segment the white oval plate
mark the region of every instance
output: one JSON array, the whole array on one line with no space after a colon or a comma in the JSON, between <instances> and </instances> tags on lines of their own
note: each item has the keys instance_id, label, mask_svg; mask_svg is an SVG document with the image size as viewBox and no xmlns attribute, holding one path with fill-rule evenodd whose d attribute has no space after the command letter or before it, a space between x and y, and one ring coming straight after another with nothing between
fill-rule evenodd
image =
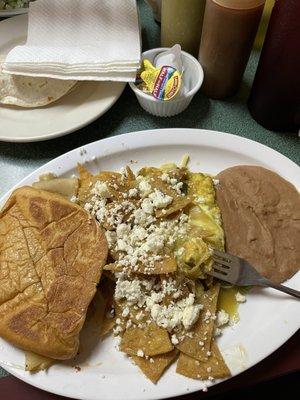
<instances>
[{"instance_id":1,"label":"white oval plate","mask_svg":"<svg viewBox=\"0 0 300 400\"><path fill-rule=\"evenodd\" d=\"M17 186L30 185L42 174L50 171L62 176L69 176L76 172L76 164L86 162L89 169L94 172L100 169L117 170L128 163L134 170L146 165L160 165L167 162L179 162L187 152L191 157L190 168L195 171L200 171L215 174L224 169L239 164L259 165L274 170L300 188L300 168L286 157L267 147L246 139L228 134L202 130L176 129L137 132L114 137L92 143L61 156L42 167L20 182ZM167 398L199 390L204 386L201 382L185 378L175 373L175 364L171 367L156 385L147 380L139 370L121 353L114 348L115 343L109 336L104 341L82 351L81 356L84 361L77 360L74 364L80 365L81 371L77 372L71 367L72 362L55 365L46 372L31 374L21 369L24 364L24 353L0 339L0 364L9 372L30 384L51 392L78 399L93 400L106 400L122 399L135 400ZM247 302L240 306L240 321L236 326L227 328L218 342L225 358L232 372L233 376L259 362L273 352L292 336L300 326L300 301L270 289L254 289L247 295ZM300 289L300 272L286 283L296 289ZM2 200L7 198L8 194Z\"/></svg>"},{"instance_id":2,"label":"white oval plate","mask_svg":"<svg viewBox=\"0 0 300 400\"><path fill-rule=\"evenodd\" d=\"M4 106L0 105L0 140L11 142L29 142L46 140L65 135L83 127L94 121L102 115L113 105L123 92L126 83L114 82L82 82L74 90L54 103L44 107L27 109L18 107ZM21 15L0 22L0 54L7 54L13 47L26 42L28 15Z\"/></svg>"},{"instance_id":3,"label":"white oval plate","mask_svg":"<svg viewBox=\"0 0 300 400\"><path fill-rule=\"evenodd\" d=\"M3 18L17 15L24 14L28 13L29 8L15 8L17 9L4 10L0 10L0 18Z\"/></svg>"}]
</instances>

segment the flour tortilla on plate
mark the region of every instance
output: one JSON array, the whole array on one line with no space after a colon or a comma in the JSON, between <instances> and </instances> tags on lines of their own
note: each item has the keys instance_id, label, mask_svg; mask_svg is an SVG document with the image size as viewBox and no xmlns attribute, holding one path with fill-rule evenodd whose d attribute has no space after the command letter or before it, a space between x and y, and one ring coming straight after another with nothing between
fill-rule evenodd
<instances>
[{"instance_id":1,"label":"flour tortilla on plate","mask_svg":"<svg viewBox=\"0 0 300 400\"><path fill-rule=\"evenodd\" d=\"M41 107L49 104L59 99L68 93L76 85L77 81L73 80L61 80L49 78L12 75L2 72L2 62L4 61L4 57L0 55L0 104L19 106L27 108L36 107Z\"/></svg>"}]
</instances>

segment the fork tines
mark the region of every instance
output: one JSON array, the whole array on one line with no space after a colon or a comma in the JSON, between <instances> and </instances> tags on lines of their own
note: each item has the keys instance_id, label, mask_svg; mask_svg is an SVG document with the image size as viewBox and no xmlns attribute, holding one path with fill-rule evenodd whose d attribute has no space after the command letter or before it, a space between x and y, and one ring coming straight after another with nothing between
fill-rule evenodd
<instances>
[{"instance_id":1,"label":"fork tines","mask_svg":"<svg viewBox=\"0 0 300 400\"><path fill-rule=\"evenodd\" d=\"M229 254L225 252L224 252L214 249L213 252L212 258L217 262L226 263L229 265L233 262L236 261L236 257Z\"/></svg>"},{"instance_id":2,"label":"fork tines","mask_svg":"<svg viewBox=\"0 0 300 400\"><path fill-rule=\"evenodd\" d=\"M232 268L237 267L237 262L238 264L236 257L233 256L224 252L217 250L213 250L212 258L214 262L212 269L209 273L211 275L221 280L227 281L228 282L233 283L232 280L233 276L232 275Z\"/></svg>"}]
</instances>

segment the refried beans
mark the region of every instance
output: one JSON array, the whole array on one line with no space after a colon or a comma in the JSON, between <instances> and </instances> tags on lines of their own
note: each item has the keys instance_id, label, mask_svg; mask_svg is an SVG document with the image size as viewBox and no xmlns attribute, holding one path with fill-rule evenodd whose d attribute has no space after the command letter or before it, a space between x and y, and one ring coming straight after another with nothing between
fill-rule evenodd
<instances>
[{"instance_id":1,"label":"refried beans","mask_svg":"<svg viewBox=\"0 0 300 400\"><path fill-rule=\"evenodd\" d=\"M282 282L294 275L300 268L300 194L293 185L275 173L262 167L252 166L237 166L225 170L218 174L219 185L216 186L217 201L221 210L226 241L226 250L230 253L246 259L265 277L276 283Z\"/></svg>"}]
</instances>

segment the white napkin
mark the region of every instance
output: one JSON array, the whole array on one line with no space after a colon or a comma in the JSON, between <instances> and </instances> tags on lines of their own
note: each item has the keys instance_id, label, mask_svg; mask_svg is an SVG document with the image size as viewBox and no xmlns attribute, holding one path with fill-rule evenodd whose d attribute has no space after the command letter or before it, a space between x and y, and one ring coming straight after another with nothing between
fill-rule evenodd
<instances>
[{"instance_id":1,"label":"white napkin","mask_svg":"<svg viewBox=\"0 0 300 400\"><path fill-rule=\"evenodd\" d=\"M7 56L3 66L4 72L21 75L46 77L62 79L93 80L134 81L140 64L141 52L140 35L138 15L136 0L38 0L30 4L27 41L25 45L14 47Z\"/></svg>"}]
</instances>

